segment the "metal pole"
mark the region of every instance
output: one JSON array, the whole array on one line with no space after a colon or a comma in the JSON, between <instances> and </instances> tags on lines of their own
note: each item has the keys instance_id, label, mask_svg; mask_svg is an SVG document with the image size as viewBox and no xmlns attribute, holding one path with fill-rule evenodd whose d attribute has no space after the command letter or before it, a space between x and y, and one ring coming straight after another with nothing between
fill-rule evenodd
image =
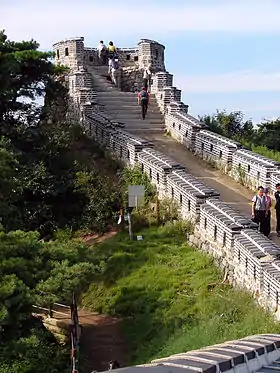
<instances>
[{"instance_id":1,"label":"metal pole","mask_svg":"<svg viewBox=\"0 0 280 373\"><path fill-rule=\"evenodd\" d=\"M156 215L157 223L159 226L160 221L159 210L159 202L158 193L156 196Z\"/></svg>"},{"instance_id":2,"label":"metal pole","mask_svg":"<svg viewBox=\"0 0 280 373\"><path fill-rule=\"evenodd\" d=\"M131 240L133 240L132 224L131 219L131 213L132 209L129 207L129 203L127 203L127 217L128 221L129 235Z\"/></svg>"},{"instance_id":3,"label":"metal pole","mask_svg":"<svg viewBox=\"0 0 280 373\"><path fill-rule=\"evenodd\" d=\"M128 213L127 215L128 219L129 235L131 240L133 240L132 224L131 221L131 214L129 210L128 209Z\"/></svg>"}]
</instances>

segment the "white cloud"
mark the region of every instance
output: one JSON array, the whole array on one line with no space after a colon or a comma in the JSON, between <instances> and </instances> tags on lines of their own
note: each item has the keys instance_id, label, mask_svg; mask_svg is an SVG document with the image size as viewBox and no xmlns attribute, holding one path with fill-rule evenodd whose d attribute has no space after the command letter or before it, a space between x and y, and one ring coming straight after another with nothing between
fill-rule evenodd
<instances>
[{"instance_id":1,"label":"white cloud","mask_svg":"<svg viewBox=\"0 0 280 373\"><path fill-rule=\"evenodd\" d=\"M82 0L74 3L69 0L60 0L38 1L30 0L21 1L11 0L1 0L1 6L0 23L2 28L5 28L10 37L16 39L34 38L40 42L43 48L50 48L52 44L58 40L74 36L84 36L91 39L95 37L97 41L100 37L119 39L128 35L135 38L135 43L141 37L152 37L159 36L166 37L170 32L197 31L207 32L214 31L224 32L226 31L242 33L280 33L279 17L280 13L280 2L276 0L225 0L221 2L209 1L207 5L199 5L199 0L193 0L190 5L176 5L166 1L157 6L150 0L148 8L142 7L142 3L132 2L130 3L120 0L110 5L105 5L99 0Z\"/></svg>"},{"instance_id":2,"label":"white cloud","mask_svg":"<svg viewBox=\"0 0 280 373\"><path fill-rule=\"evenodd\" d=\"M255 71L236 71L228 74L212 75L175 75L174 80L175 85L181 89L186 93L223 93L244 92L267 91L280 91L280 72L266 73Z\"/></svg>"}]
</instances>

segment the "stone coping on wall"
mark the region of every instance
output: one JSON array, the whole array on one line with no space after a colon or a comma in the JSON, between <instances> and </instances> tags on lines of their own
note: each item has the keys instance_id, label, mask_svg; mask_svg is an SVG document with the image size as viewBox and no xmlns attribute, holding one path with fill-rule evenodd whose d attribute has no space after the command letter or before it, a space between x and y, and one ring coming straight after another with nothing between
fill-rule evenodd
<instances>
[{"instance_id":1,"label":"stone coping on wall","mask_svg":"<svg viewBox=\"0 0 280 373\"><path fill-rule=\"evenodd\" d=\"M84 37L69 37L71 38L67 38L53 44L53 48L56 48L54 47L62 43L65 43L73 41L84 41Z\"/></svg>"},{"instance_id":2,"label":"stone coping on wall","mask_svg":"<svg viewBox=\"0 0 280 373\"><path fill-rule=\"evenodd\" d=\"M275 161L271 159L258 154L246 149L238 149L236 153L237 156L240 156L244 158L247 162L256 163L261 165L264 167L270 167L279 169L280 167L280 162Z\"/></svg>"},{"instance_id":3,"label":"stone coping on wall","mask_svg":"<svg viewBox=\"0 0 280 373\"><path fill-rule=\"evenodd\" d=\"M180 169L184 170L186 168L179 163L172 160L168 157L166 156L162 153L154 149L146 148L148 149L143 149L142 153L148 156L155 161L160 162L162 166L161 167L165 169Z\"/></svg>"},{"instance_id":4,"label":"stone coping on wall","mask_svg":"<svg viewBox=\"0 0 280 373\"><path fill-rule=\"evenodd\" d=\"M257 250L255 255L261 257L268 255L272 256L274 258L280 259L280 247L259 232L251 229L246 229L242 230L241 235L236 238L239 241L245 246L248 245L248 250L253 249ZM279 275L280 273L280 268L279 270Z\"/></svg>"},{"instance_id":5,"label":"stone coping on wall","mask_svg":"<svg viewBox=\"0 0 280 373\"><path fill-rule=\"evenodd\" d=\"M138 45L143 44L141 43L155 44L160 46L163 47L164 51L165 50L165 46L162 44L154 40L147 39L145 38L141 38L139 42L138 41Z\"/></svg>"},{"instance_id":6,"label":"stone coping on wall","mask_svg":"<svg viewBox=\"0 0 280 373\"><path fill-rule=\"evenodd\" d=\"M220 221L220 223L227 227L232 233L241 231L242 227L242 226L236 223L229 217L221 211L219 211L206 203L201 205L200 209L207 214L208 217L213 217L216 221ZM207 234L207 229L202 233ZM207 199L206 202L208 201Z\"/></svg>"},{"instance_id":7,"label":"stone coping on wall","mask_svg":"<svg viewBox=\"0 0 280 373\"><path fill-rule=\"evenodd\" d=\"M263 268L263 270L270 274L273 278L279 282L280 282L280 260L276 260L276 261L269 263L271 262L264 263L262 264Z\"/></svg>"},{"instance_id":8,"label":"stone coping on wall","mask_svg":"<svg viewBox=\"0 0 280 373\"><path fill-rule=\"evenodd\" d=\"M280 357L280 335L276 334L263 334L246 337L238 340L228 341L224 343L182 353L172 355L168 357L156 359L149 364L145 364L131 367L116 369L116 373L192 373L196 372L201 373L254 373L260 370L264 372L261 368L269 369L275 367L274 371L279 369L278 360Z\"/></svg>"},{"instance_id":9,"label":"stone coping on wall","mask_svg":"<svg viewBox=\"0 0 280 373\"><path fill-rule=\"evenodd\" d=\"M241 147L241 145L240 143L233 140L231 140L225 137L208 130L204 129L200 131L198 135L201 137L203 137L206 139L208 139L213 142L218 143L219 141L219 145L223 145L229 148L232 148L237 149Z\"/></svg>"},{"instance_id":10,"label":"stone coping on wall","mask_svg":"<svg viewBox=\"0 0 280 373\"><path fill-rule=\"evenodd\" d=\"M250 228L257 229L258 225L251 220L251 219L247 218L241 214L240 213L239 211L228 204L219 200L210 198L206 200L206 205L210 206L218 212L221 213L233 222L239 226L243 228Z\"/></svg>"},{"instance_id":11,"label":"stone coping on wall","mask_svg":"<svg viewBox=\"0 0 280 373\"><path fill-rule=\"evenodd\" d=\"M183 120L187 124L193 127L197 127L199 129L203 128L203 124L198 120L190 115L189 114L178 111L178 112L168 114L168 116L179 120Z\"/></svg>"},{"instance_id":12,"label":"stone coping on wall","mask_svg":"<svg viewBox=\"0 0 280 373\"><path fill-rule=\"evenodd\" d=\"M206 197L215 197L213 196L219 197L220 193L214 189L206 185L192 175L183 170L174 170L169 176L173 181L177 181L179 183L183 183L192 187L195 192L195 189L198 193L202 194Z\"/></svg>"}]
</instances>

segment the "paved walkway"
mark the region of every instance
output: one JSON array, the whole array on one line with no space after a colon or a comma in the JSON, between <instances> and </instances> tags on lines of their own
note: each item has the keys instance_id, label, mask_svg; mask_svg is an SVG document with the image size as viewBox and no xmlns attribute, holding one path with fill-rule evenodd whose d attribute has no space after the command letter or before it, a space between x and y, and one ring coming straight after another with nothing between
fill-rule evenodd
<instances>
[{"instance_id":1,"label":"paved walkway","mask_svg":"<svg viewBox=\"0 0 280 373\"><path fill-rule=\"evenodd\" d=\"M215 169L206 163L206 162L194 155L181 144L176 141L169 136L158 134L149 134L149 136L142 135L141 137L153 142L155 145L156 149L167 155L171 158L185 166L186 170L202 181L207 185L219 191L221 196L221 200L230 204L231 204L244 215L251 218L251 199L253 194L250 190L236 182L230 177ZM272 232L271 237L273 241L280 245L280 238L276 236L275 227L275 220L273 215L272 224ZM272 208L272 213L274 216L274 212Z\"/></svg>"}]
</instances>

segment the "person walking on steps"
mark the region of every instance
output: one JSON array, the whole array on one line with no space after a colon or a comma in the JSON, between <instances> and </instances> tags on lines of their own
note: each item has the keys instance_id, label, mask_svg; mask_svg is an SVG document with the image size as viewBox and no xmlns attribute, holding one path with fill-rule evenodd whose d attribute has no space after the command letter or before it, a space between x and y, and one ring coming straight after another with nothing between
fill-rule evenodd
<instances>
[{"instance_id":1,"label":"person walking on steps","mask_svg":"<svg viewBox=\"0 0 280 373\"><path fill-rule=\"evenodd\" d=\"M141 105L141 110L143 121L145 118L147 113L148 107L150 103L150 96L148 92L147 91L146 87L142 87L141 91L138 94L138 105Z\"/></svg>"},{"instance_id":2,"label":"person walking on steps","mask_svg":"<svg viewBox=\"0 0 280 373\"><path fill-rule=\"evenodd\" d=\"M264 189L261 185L260 187L259 185L257 194L252 198L252 220L258 224L259 226L259 231L265 235L266 236L268 236L268 219L267 221L268 213L268 206L266 202L266 198L264 194Z\"/></svg>"},{"instance_id":3,"label":"person walking on steps","mask_svg":"<svg viewBox=\"0 0 280 373\"><path fill-rule=\"evenodd\" d=\"M118 58L114 58L113 60L112 58L112 62L111 75L112 81L116 86L117 84L117 76L118 72L120 65L119 67L119 62Z\"/></svg>"},{"instance_id":4,"label":"person walking on steps","mask_svg":"<svg viewBox=\"0 0 280 373\"><path fill-rule=\"evenodd\" d=\"M148 68L144 68L143 79L143 86L146 88L147 92L149 88L151 83L151 65L149 65Z\"/></svg>"},{"instance_id":5,"label":"person walking on steps","mask_svg":"<svg viewBox=\"0 0 280 373\"><path fill-rule=\"evenodd\" d=\"M108 55L109 59L110 57L113 58L114 58L117 53L117 50L112 41L110 41L107 48Z\"/></svg>"},{"instance_id":6,"label":"person walking on steps","mask_svg":"<svg viewBox=\"0 0 280 373\"><path fill-rule=\"evenodd\" d=\"M102 39L99 43L98 47L97 47L99 63L102 65L105 65L106 63L106 59L107 49L105 45L104 44L103 40Z\"/></svg>"},{"instance_id":7,"label":"person walking on steps","mask_svg":"<svg viewBox=\"0 0 280 373\"><path fill-rule=\"evenodd\" d=\"M277 183L276 186L276 191L274 195L276 202L275 206L276 214L276 219L277 223L276 228L277 236L280 237L280 183Z\"/></svg>"},{"instance_id":8,"label":"person walking on steps","mask_svg":"<svg viewBox=\"0 0 280 373\"><path fill-rule=\"evenodd\" d=\"M264 197L265 195L268 211L267 220L266 225L267 223L267 231L268 235L266 236L269 236L271 232L271 209L272 201L270 196L269 195L269 190L266 186L264 189Z\"/></svg>"}]
</instances>

